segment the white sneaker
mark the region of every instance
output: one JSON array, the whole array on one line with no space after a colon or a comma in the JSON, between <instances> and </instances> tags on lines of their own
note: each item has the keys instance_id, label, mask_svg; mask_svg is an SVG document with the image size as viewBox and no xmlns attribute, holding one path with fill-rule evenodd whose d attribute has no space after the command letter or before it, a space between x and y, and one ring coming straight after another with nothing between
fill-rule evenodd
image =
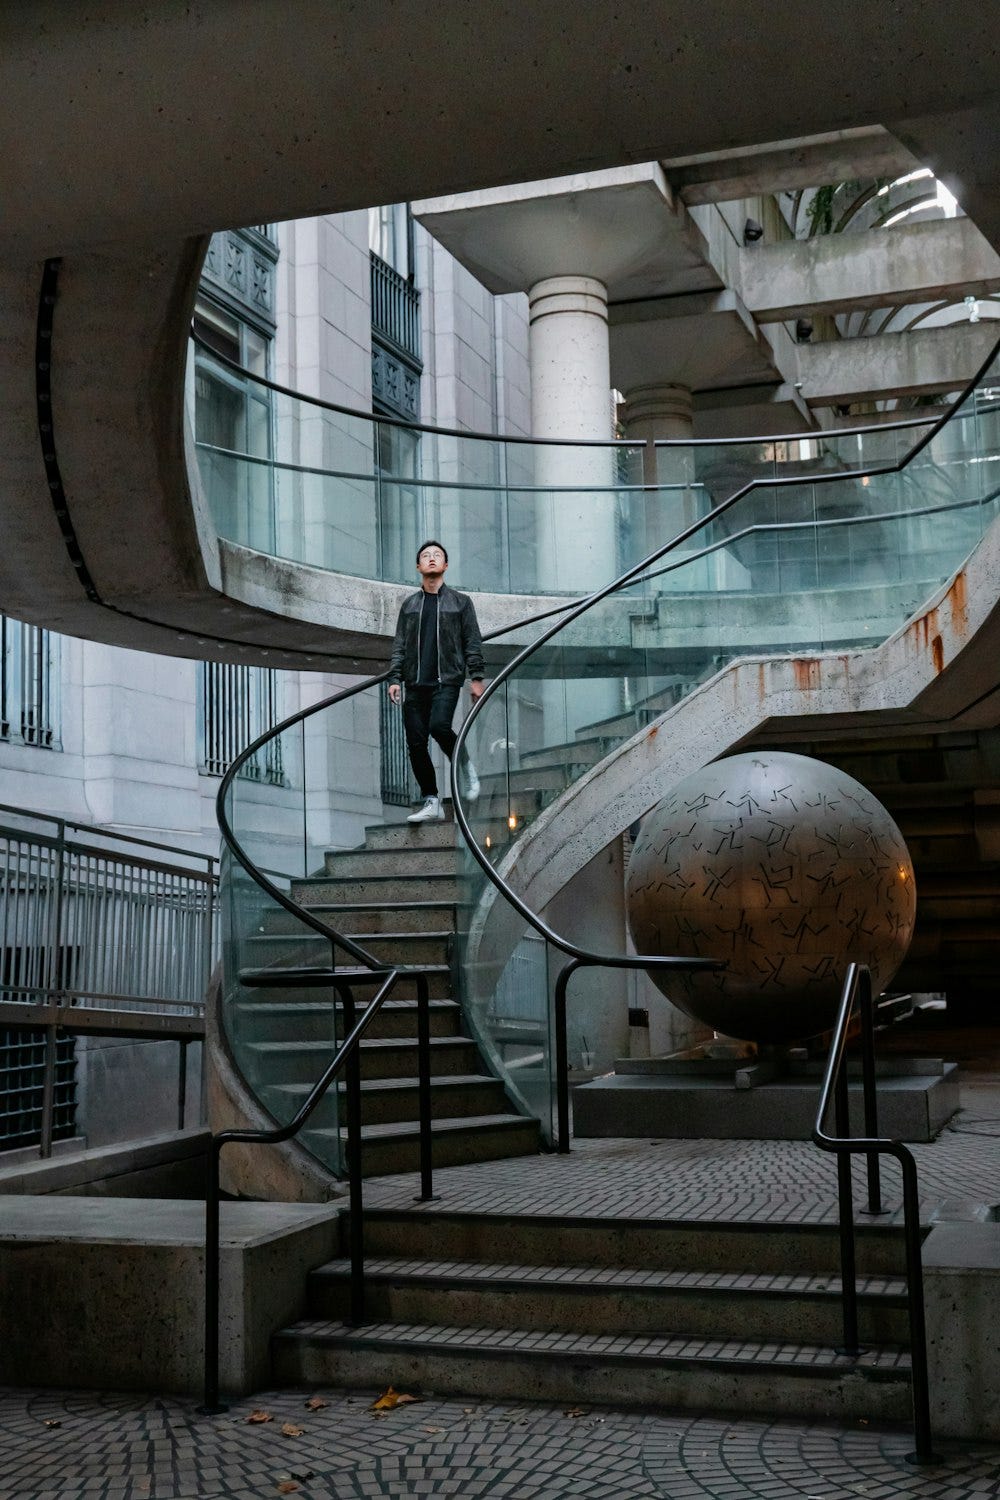
<instances>
[{"instance_id":1,"label":"white sneaker","mask_svg":"<svg viewBox=\"0 0 1000 1500\"><path fill-rule=\"evenodd\" d=\"M445 816L440 799L437 795L426 798L421 809L406 818L407 823L421 823L431 821L443 821Z\"/></svg>"},{"instance_id":2,"label":"white sneaker","mask_svg":"<svg viewBox=\"0 0 1000 1500\"><path fill-rule=\"evenodd\" d=\"M474 802L480 797L481 787L476 769L471 760L467 760L465 767L465 797L467 801Z\"/></svg>"}]
</instances>

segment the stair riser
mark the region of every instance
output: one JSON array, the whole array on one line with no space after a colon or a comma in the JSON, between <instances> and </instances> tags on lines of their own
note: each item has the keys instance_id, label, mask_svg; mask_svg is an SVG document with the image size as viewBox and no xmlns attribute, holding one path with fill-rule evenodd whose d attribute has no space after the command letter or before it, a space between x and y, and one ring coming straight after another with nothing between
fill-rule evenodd
<instances>
[{"instance_id":1,"label":"stair riser","mask_svg":"<svg viewBox=\"0 0 1000 1500\"><path fill-rule=\"evenodd\" d=\"M348 935L387 933L420 933L428 931L455 931L455 915L453 906L446 904L426 910L414 904L394 910L384 908L347 907L338 911L313 913L325 924L333 929ZM302 924L288 912L273 910L266 913L261 924L265 935L302 933Z\"/></svg>"},{"instance_id":2,"label":"stair riser","mask_svg":"<svg viewBox=\"0 0 1000 1500\"><path fill-rule=\"evenodd\" d=\"M412 1391L424 1388L439 1394L475 1394L476 1399L505 1399L654 1407L681 1410L729 1411L844 1420L905 1421L910 1413L910 1392L907 1380L875 1381L856 1373L826 1378L808 1373L788 1373L750 1365L738 1370L718 1366L702 1369L674 1368L664 1362L559 1356L546 1352L530 1356L520 1352L416 1352L394 1345L371 1348L345 1341L344 1347L319 1347L281 1335L275 1341L275 1376L281 1383L382 1389L389 1384Z\"/></svg>"},{"instance_id":3,"label":"stair riser","mask_svg":"<svg viewBox=\"0 0 1000 1500\"><path fill-rule=\"evenodd\" d=\"M838 1346L843 1333L840 1303L812 1298L779 1298L763 1293L696 1294L671 1291L568 1291L550 1284L530 1288L444 1287L440 1282L417 1278L396 1284L368 1277L366 1312L375 1321L463 1327L517 1328L618 1335L622 1332L683 1335ZM905 1344L909 1336L906 1309L866 1302L859 1309L862 1341ZM349 1282L316 1275L309 1281L308 1317L346 1319L349 1314Z\"/></svg>"},{"instance_id":4,"label":"stair riser","mask_svg":"<svg viewBox=\"0 0 1000 1500\"><path fill-rule=\"evenodd\" d=\"M418 1070L417 1041L413 1039L392 1048L366 1049L363 1043L361 1050L361 1074L363 1080L413 1078ZM314 1083L322 1071L323 1061L313 1050L303 1050L270 1054L266 1062L258 1060L258 1076L265 1074L270 1084ZM480 1065L478 1050L472 1042L460 1047L432 1048L432 1075L436 1078L475 1073Z\"/></svg>"},{"instance_id":5,"label":"stair riser","mask_svg":"<svg viewBox=\"0 0 1000 1500\"><path fill-rule=\"evenodd\" d=\"M464 1164L496 1160L515 1156L536 1154L539 1148L538 1127L531 1121L519 1121L502 1129L485 1128L454 1136L437 1137L433 1140L432 1161L435 1169ZM420 1164L418 1139L394 1140L390 1139L364 1142L362 1149L363 1170L366 1177L418 1172ZM302 1134L304 1144L325 1160L329 1147L320 1143L310 1148L308 1127Z\"/></svg>"},{"instance_id":6,"label":"stair riser","mask_svg":"<svg viewBox=\"0 0 1000 1500\"><path fill-rule=\"evenodd\" d=\"M455 849L408 849L404 851L390 848L381 850L373 849L327 852L324 863L327 873L334 877L364 877L396 874L404 866L407 873L450 875L454 870L458 856Z\"/></svg>"},{"instance_id":7,"label":"stair riser","mask_svg":"<svg viewBox=\"0 0 1000 1500\"><path fill-rule=\"evenodd\" d=\"M707 1222L703 1227L627 1221L573 1223L556 1220L531 1221L522 1216L452 1215L440 1213L408 1219L374 1211L365 1216L365 1242L370 1254L435 1260L480 1261L535 1265L597 1265L657 1270L680 1269L757 1273L833 1274L839 1263L839 1243L835 1226L797 1229L789 1226L751 1231ZM901 1275L905 1263L902 1237L892 1231L868 1230L857 1233L859 1273Z\"/></svg>"},{"instance_id":8,"label":"stair riser","mask_svg":"<svg viewBox=\"0 0 1000 1500\"><path fill-rule=\"evenodd\" d=\"M311 987L284 987L273 989L268 986L254 986L250 992L259 997L261 1002L271 1004L282 1002L298 1006L325 996L327 992L323 988ZM438 972L427 975L429 999L447 1000L452 998L452 980L450 972ZM405 975L398 979L391 993L394 1000L416 1000L416 979ZM355 1002L360 1012L373 995L374 989L370 983L355 988Z\"/></svg>"},{"instance_id":9,"label":"stair riser","mask_svg":"<svg viewBox=\"0 0 1000 1500\"><path fill-rule=\"evenodd\" d=\"M365 848L373 850L391 849L408 852L419 849L455 849L459 836L456 824L449 819L445 821L420 824L410 824L405 821L380 826L376 825L365 828Z\"/></svg>"},{"instance_id":10,"label":"stair riser","mask_svg":"<svg viewBox=\"0 0 1000 1500\"><path fill-rule=\"evenodd\" d=\"M395 964L432 964L448 962L452 940L443 936L412 935L387 938L374 935L358 935L355 941L375 958ZM263 936L252 941L247 948L248 960L255 966L264 967L269 964L300 965L328 963L331 949L328 941L319 935L311 936Z\"/></svg>"},{"instance_id":11,"label":"stair riser","mask_svg":"<svg viewBox=\"0 0 1000 1500\"><path fill-rule=\"evenodd\" d=\"M240 1016L240 1035L250 1041L325 1041L330 1039L333 1030L330 1005L319 1005L282 1012L254 1013L248 1005L247 1013ZM416 1038L417 1014L414 1006L399 1010L383 1008L366 1034L374 1039ZM430 1028L432 1036L455 1036L461 1033L461 1009L454 1003L444 1002L430 1008Z\"/></svg>"},{"instance_id":12,"label":"stair riser","mask_svg":"<svg viewBox=\"0 0 1000 1500\"><path fill-rule=\"evenodd\" d=\"M501 1083L488 1083L431 1088L431 1119L457 1119L467 1116L496 1114L504 1112L508 1106ZM361 1115L363 1125L393 1124L417 1120L419 1111L418 1089L411 1087L362 1094ZM275 1085L260 1085L261 1098L266 1105L273 1104L280 1119L289 1118L292 1112L288 1098ZM327 1119L324 1113L327 1104L332 1110L332 1100L324 1100L318 1105L315 1117L318 1124L329 1124L336 1114ZM296 1107L303 1101L297 1097L294 1102Z\"/></svg>"},{"instance_id":13,"label":"stair riser","mask_svg":"<svg viewBox=\"0 0 1000 1500\"><path fill-rule=\"evenodd\" d=\"M370 903L432 900L453 903L460 900L460 882L456 875L425 875L409 878L399 875L374 876L366 878L319 878L307 886L296 887L293 893L295 899L305 906L315 903Z\"/></svg>"}]
</instances>

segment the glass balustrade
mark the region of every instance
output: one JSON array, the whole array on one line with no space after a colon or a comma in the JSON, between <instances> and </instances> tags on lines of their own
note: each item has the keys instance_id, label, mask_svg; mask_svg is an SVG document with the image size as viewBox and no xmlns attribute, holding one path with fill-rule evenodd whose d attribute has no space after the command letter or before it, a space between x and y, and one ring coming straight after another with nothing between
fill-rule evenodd
<instances>
[{"instance_id":1,"label":"glass balustrade","mask_svg":"<svg viewBox=\"0 0 1000 1500\"><path fill-rule=\"evenodd\" d=\"M879 459L867 469L863 435L834 436L826 448L790 454L771 443L698 446L690 473L679 475L674 444L655 454L674 477L654 492L672 497L671 533L652 558L612 586L615 563L606 557L600 595L496 633L485 644L493 688L471 720L468 743L483 786L479 800L463 804L476 854L460 841L448 857L458 941L455 974L467 1026L511 1098L551 1135L553 1057L549 1003L554 975L563 960L491 880L485 865L518 897L530 894L530 831L539 819L560 817L570 838L575 816L573 790L604 758L739 656L863 648L885 640L948 579L994 520L1000 491L1000 395L988 372L951 417L914 453L912 430L876 431ZM366 826L401 821L406 811L381 802L379 727L385 720L383 682L368 680L301 714L280 731L281 786L235 777L228 785L224 808L234 845L263 873L263 884L230 855L223 872L226 955L222 1025L233 1061L257 1103L280 1123L290 1118L342 1034L342 1018L328 991L245 985L246 971L330 962L329 941L298 910L343 933L382 962L377 884L334 885L327 852L360 846ZM302 1139L333 1172L342 1166L337 1095L332 1093ZM719 479L719 450L740 446L738 473ZM571 1023L571 1057L586 1051L588 1019ZM609 816L608 841L622 832ZM272 1063L282 1057L279 1083Z\"/></svg>"}]
</instances>

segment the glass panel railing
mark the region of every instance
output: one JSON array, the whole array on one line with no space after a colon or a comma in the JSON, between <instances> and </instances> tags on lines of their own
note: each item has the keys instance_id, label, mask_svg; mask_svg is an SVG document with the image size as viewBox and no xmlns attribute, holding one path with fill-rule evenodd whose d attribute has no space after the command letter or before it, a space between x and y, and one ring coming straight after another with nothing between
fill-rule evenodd
<instances>
[{"instance_id":1,"label":"glass panel railing","mask_svg":"<svg viewBox=\"0 0 1000 1500\"><path fill-rule=\"evenodd\" d=\"M800 437L684 443L556 443L423 427L352 411L305 397L238 369L202 343L192 343L194 434L201 480L219 537L254 550L339 573L401 583L411 582L418 543L435 536L446 540L452 576L473 592L579 597L627 570L749 484L758 487L757 509L763 518L768 504L762 489L773 480L821 481L831 475L898 464L933 424L919 419L854 432L805 434Z\"/></svg>"}]
</instances>

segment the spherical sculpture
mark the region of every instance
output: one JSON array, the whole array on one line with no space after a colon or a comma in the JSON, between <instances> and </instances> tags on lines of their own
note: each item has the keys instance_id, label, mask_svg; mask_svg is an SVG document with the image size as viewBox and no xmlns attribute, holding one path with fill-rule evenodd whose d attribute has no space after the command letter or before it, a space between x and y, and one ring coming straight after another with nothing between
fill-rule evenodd
<instances>
[{"instance_id":1,"label":"spherical sculpture","mask_svg":"<svg viewBox=\"0 0 1000 1500\"><path fill-rule=\"evenodd\" d=\"M724 958L728 969L715 973L650 976L667 997L686 1013L728 1036L768 1043L809 1037L832 1026L847 964L855 960L871 967L875 994L887 986L907 952L914 925L916 895L912 864L902 835L885 808L854 778L828 765L793 753L742 753L711 764L681 781L644 819L629 864L626 895L630 926L637 953Z\"/></svg>"}]
</instances>

